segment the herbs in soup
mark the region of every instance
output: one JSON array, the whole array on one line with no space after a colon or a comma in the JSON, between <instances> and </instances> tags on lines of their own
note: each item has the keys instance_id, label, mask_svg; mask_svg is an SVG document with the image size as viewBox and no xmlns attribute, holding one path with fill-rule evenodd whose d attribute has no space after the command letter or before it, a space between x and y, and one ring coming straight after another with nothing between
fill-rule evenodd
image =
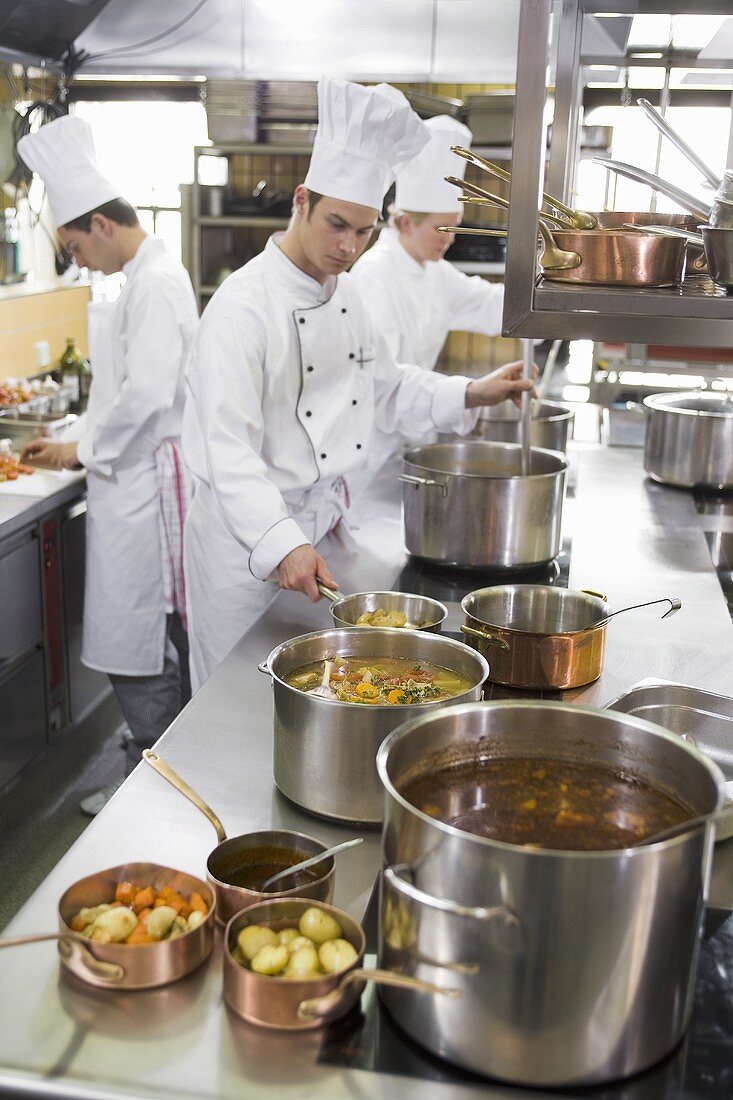
<instances>
[{"instance_id":1,"label":"herbs in soup","mask_svg":"<svg viewBox=\"0 0 733 1100\"><path fill-rule=\"evenodd\" d=\"M322 661L301 666L284 678L286 683L306 693L326 685L334 700L365 705L402 705L439 701L462 694L475 686L475 682L451 670L426 661L400 657L337 657L331 662L328 683L324 685L324 668L329 662Z\"/></svg>"},{"instance_id":2,"label":"herbs in soup","mask_svg":"<svg viewBox=\"0 0 733 1100\"><path fill-rule=\"evenodd\" d=\"M693 816L693 811L638 778L617 772L602 765L549 759L499 758L449 766L409 782L401 791L405 799L421 811L449 825L483 837L528 847L582 851L619 849L635 845L644 838Z\"/></svg>"}]
</instances>

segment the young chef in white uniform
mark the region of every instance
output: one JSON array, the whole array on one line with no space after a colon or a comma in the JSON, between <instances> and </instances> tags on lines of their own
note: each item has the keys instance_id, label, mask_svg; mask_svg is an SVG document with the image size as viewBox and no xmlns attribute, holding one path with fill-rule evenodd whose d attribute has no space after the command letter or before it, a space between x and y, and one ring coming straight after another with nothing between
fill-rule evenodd
<instances>
[{"instance_id":1,"label":"young chef in white uniform","mask_svg":"<svg viewBox=\"0 0 733 1100\"><path fill-rule=\"evenodd\" d=\"M317 579L337 588L336 580L314 547L341 519L349 502L344 475L364 466L375 422L389 432L405 426L465 432L476 422L473 407L502 400L531 385L520 378L521 370L501 371L477 381L428 373L418 367L397 365L353 282L341 276L367 245L392 176L427 143L428 132L398 91L322 78L319 84L319 125L306 182L295 189L293 218L286 234L271 238L263 252L225 280L204 312L187 368L188 386L182 444L194 487L184 535L193 687L200 685L265 608L280 587L299 590L318 601Z\"/></svg>"},{"instance_id":2,"label":"young chef in white uniform","mask_svg":"<svg viewBox=\"0 0 733 1100\"><path fill-rule=\"evenodd\" d=\"M467 276L442 257L456 237L436 231L438 226L457 225L463 214L456 187L444 181L447 174L463 178L467 162L450 152L453 145L469 146L473 135L465 125L448 116L438 116L425 121L431 139L418 155L402 167L397 175L395 199L389 225L382 230L376 243L356 263L349 276L356 283L367 306L384 333L391 351L397 361L417 364L426 370L433 370L449 332L464 331L493 336L501 333L504 290L503 285L490 283L478 276ZM387 434L377 430L370 455L369 467L376 467L407 442L414 444L430 440L416 430Z\"/></svg>"},{"instance_id":3,"label":"young chef in white uniform","mask_svg":"<svg viewBox=\"0 0 733 1100\"><path fill-rule=\"evenodd\" d=\"M127 747L127 772L132 771L143 750L161 735L181 708L186 641L176 612L185 612L181 562L175 562L175 521L183 518L174 494L161 499L161 476L170 474L174 493L184 395L183 365L198 319L190 278L181 264L168 255L162 242L145 234L134 210L97 168L92 133L86 121L66 115L20 140L17 148L24 161L43 178L60 239L81 266L111 274L121 270L127 278L111 317L111 337L91 350L93 373L88 410L78 442L32 441L24 450L25 458L41 466L86 469L88 498L87 541L82 660L88 667L108 673L133 737ZM177 488L183 488L183 464Z\"/></svg>"}]
</instances>

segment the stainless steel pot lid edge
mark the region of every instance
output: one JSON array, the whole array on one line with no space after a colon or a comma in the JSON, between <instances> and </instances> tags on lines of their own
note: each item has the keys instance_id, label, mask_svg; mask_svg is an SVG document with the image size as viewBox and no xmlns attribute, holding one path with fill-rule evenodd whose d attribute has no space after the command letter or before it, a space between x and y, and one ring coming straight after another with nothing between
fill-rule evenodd
<instances>
[{"instance_id":1,"label":"stainless steel pot lid edge","mask_svg":"<svg viewBox=\"0 0 733 1100\"><path fill-rule=\"evenodd\" d=\"M643 405L647 408L652 410L696 417L716 417L722 420L733 418L733 392L719 391L686 391L682 392L653 394L643 398ZM677 403L684 401L697 401L704 405L709 404L710 408L691 409Z\"/></svg>"},{"instance_id":2,"label":"stainless steel pot lid edge","mask_svg":"<svg viewBox=\"0 0 733 1100\"><path fill-rule=\"evenodd\" d=\"M640 853L656 851L657 845L639 846L623 849L578 851L546 848L529 848L477 835L447 824L424 813L404 798L394 785L387 771L387 758L393 745L422 725L443 719L444 715L437 711L409 719L391 732L382 743L376 754L377 773L384 789L401 806L448 837L460 839L489 848L521 854L529 858L556 858L560 856L576 860L617 858L622 851L628 858L638 858ZM677 735L652 722L623 713L624 719L630 719L628 725L683 749L691 754L708 773L717 788L715 810L721 809L726 804L725 777L717 764ZM458 716L484 709L542 710L547 708L595 717L605 714L621 714L615 711L559 701L504 700L492 702L475 702L458 704L451 708L451 716ZM684 835L660 843L674 844L688 838Z\"/></svg>"},{"instance_id":3,"label":"stainless steel pot lid edge","mask_svg":"<svg viewBox=\"0 0 733 1100\"><path fill-rule=\"evenodd\" d=\"M523 637L534 636L546 636L571 637L595 628L595 623L592 622L575 630L531 630L505 625L501 623L482 618L474 612L469 610L465 605L472 598L486 593L515 588L521 585L509 584L493 586L475 590L467 594L461 601L460 607L464 613L483 625ZM541 585L529 584L521 586L523 588L542 591L549 589L560 594L561 601L564 594L579 597L592 603L597 602L604 608L604 616L611 611L611 604L601 599L600 595L596 595L580 590L559 588L551 585Z\"/></svg>"}]
</instances>

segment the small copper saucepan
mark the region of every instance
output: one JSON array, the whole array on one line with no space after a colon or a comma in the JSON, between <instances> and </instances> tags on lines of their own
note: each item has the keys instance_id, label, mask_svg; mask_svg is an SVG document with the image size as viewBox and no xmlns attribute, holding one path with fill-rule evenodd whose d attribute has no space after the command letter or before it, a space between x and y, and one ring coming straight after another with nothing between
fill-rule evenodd
<instances>
[{"instance_id":1,"label":"small copper saucepan","mask_svg":"<svg viewBox=\"0 0 733 1100\"><path fill-rule=\"evenodd\" d=\"M266 1028L290 1030L309 1030L323 1026L344 1015L357 1003L367 981L451 997L460 995L456 989L442 987L389 970L361 968L366 942L362 926L347 913L330 905L318 904L319 908L334 918L341 927L342 935L356 950L357 956L350 967L337 973L299 979L262 975L239 964L233 956L238 934L249 925L265 925L277 931L296 926L301 916L313 903L309 900L280 898L270 902L261 902L235 915L229 922L224 934L224 998L233 1011L249 1022Z\"/></svg>"},{"instance_id":2,"label":"small copper saucepan","mask_svg":"<svg viewBox=\"0 0 733 1100\"><path fill-rule=\"evenodd\" d=\"M335 862L333 857L326 857L321 864L294 874L295 885L287 890L262 892L253 884L262 883L271 875L311 856L327 851L328 845L308 835L288 830L265 830L228 838L219 818L194 790L156 753L145 749L142 756L148 764L199 809L215 828L219 842L207 858L207 880L214 889L216 900L216 921L223 925L242 909L264 899L303 897L326 902L332 897Z\"/></svg>"},{"instance_id":3,"label":"small copper saucepan","mask_svg":"<svg viewBox=\"0 0 733 1100\"><path fill-rule=\"evenodd\" d=\"M73 883L63 894L58 905L59 932L0 939L0 949L56 939L62 964L84 983L100 988L135 990L150 989L171 983L192 972L205 961L213 948L215 895L211 887L199 879L183 872L152 863L128 863L95 873ZM71 922L81 909L111 902L114 898L116 885L121 882L131 882L141 888L152 886L157 892L167 885L186 896L197 891L209 905L208 914L198 926L173 939L141 944L103 943L92 941L72 930Z\"/></svg>"}]
</instances>

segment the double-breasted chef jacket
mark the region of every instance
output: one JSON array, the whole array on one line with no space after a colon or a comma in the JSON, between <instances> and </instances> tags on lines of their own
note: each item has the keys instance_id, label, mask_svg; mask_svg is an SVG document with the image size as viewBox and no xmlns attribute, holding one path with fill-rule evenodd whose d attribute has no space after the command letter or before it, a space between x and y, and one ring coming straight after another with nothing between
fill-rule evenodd
<instances>
[{"instance_id":1,"label":"double-breasted chef jacket","mask_svg":"<svg viewBox=\"0 0 733 1100\"><path fill-rule=\"evenodd\" d=\"M163 671L166 621L159 522L159 497L155 453L164 439L179 439L184 401L184 361L199 317L189 276L183 266L166 252L163 242L148 236L122 270L127 278L110 319L111 338L98 341L99 355L92 349L93 379L84 431L78 443L77 457L86 469L88 494L86 574L82 660L88 667L109 673L134 676L157 675Z\"/></svg>"},{"instance_id":2,"label":"double-breasted chef jacket","mask_svg":"<svg viewBox=\"0 0 733 1100\"><path fill-rule=\"evenodd\" d=\"M426 370L433 370L450 331L462 331L493 336L501 333L504 292L503 285L490 283L478 276L470 276L458 270L447 260L420 262L414 259L400 242L398 231L392 227L385 227L376 242L356 263L347 277L356 283L368 308L385 335L391 352L397 361L417 364Z\"/></svg>"},{"instance_id":3,"label":"double-breasted chef jacket","mask_svg":"<svg viewBox=\"0 0 733 1100\"><path fill-rule=\"evenodd\" d=\"M338 522L345 510L344 476L365 466L375 424L390 432L406 427L466 432L476 423L477 412L465 409L466 378L438 376L395 361L385 339L365 307L356 285L343 276L331 277L322 285L292 263L271 237L264 251L225 280L203 314L187 370L188 388L183 431L184 456L192 476L192 499L186 523L185 548L192 682L198 687L263 610L277 591L275 570L284 557L298 546L316 542Z\"/></svg>"}]
</instances>

